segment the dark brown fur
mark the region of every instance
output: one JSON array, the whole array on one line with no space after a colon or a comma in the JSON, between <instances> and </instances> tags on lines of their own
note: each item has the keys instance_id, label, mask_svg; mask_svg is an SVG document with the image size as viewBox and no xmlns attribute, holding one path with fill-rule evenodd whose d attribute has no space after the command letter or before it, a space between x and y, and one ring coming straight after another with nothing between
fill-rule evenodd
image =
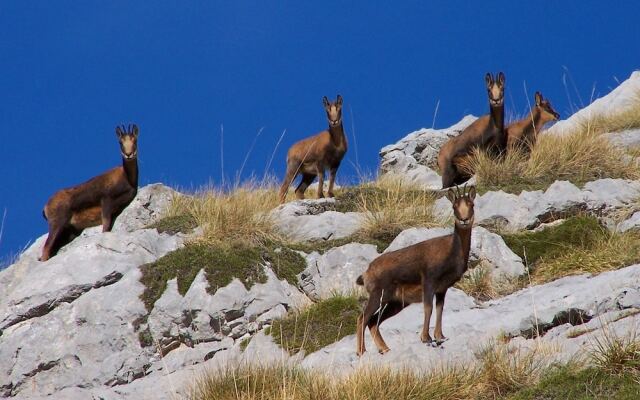
<instances>
[{"instance_id":1,"label":"dark brown fur","mask_svg":"<svg viewBox=\"0 0 640 400\"><path fill-rule=\"evenodd\" d=\"M122 166L117 167L74 187L63 189L55 193L48 201L43 210L43 214L49 225L49 233L42 251L41 261L45 261L54 256L60 248L69 243L86 228L102 224L104 233L111 230L116 219L137 194L138 181L137 144L138 128L133 124L126 133L124 128L117 127L116 131L120 144L122 156Z\"/></svg>"},{"instance_id":2,"label":"dark brown fur","mask_svg":"<svg viewBox=\"0 0 640 400\"><path fill-rule=\"evenodd\" d=\"M485 76L490 106L490 114L480 117L470 125L459 135L451 139L443 145L438 154L438 164L442 178L442 187L445 188L461 184L469 179L470 175L458 167L462 159L472 153L475 147L488 150L495 155L505 152L507 144L504 129L504 75L501 71L495 81L489 72Z\"/></svg>"},{"instance_id":3,"label":"dark brown fur","mask_svg":"<svg viewBox=\"0 0 640 400\"><path fill-rule=\"evenodd\" d=\"M329 124L329 129L321 132L311 137L302 140L292 145L288 152L287 159L287 170L279 194L280 203L284 203L289 185L294 181L298 174L302 174L302 179L295 191L297 198L302 199L307 188L317 176L318 180L318 198L324 197L323 189L325 168L329 170L330 178L328 192L328 197L334 197L333 188L337 171L347 150L347 140L343 129L341 108L342 104L342 97L338 94L336 102L329 102L325 96L323 101Z\"/></svg>"},{"instance_id":4,"label":"dark brown fur","mask_svg":"<svg viewBox=\"0 0 640 400\"><path fill-rule=\"evenodd\" d=\"M550 102L542 96L541 92L535 92L535 105L528 117L513 123L507 127L505 132L507 136L507 147L509 151L517 148L524 153L529 153L536 142L539 131L543 128L546 123L560 119L558 114L553 108Z\"/></svg>"},{"instance_id":5,"label":"dark brown fur","mask_svg":"<svg viewBox=\"0 0 640 400\"><path fill-rule=\"evenodd\" d=\"M424 322L421 339L425 343L432 343L429 328L434 295L436 302L436 323L434 333L435 341L439 343L445 340L442 330L442 313L446 291L458 281L467 270L474 213L475 188L471 187L469 194L457 194L450 188L447 196L452 203L456 222L453 234L427 240L402 249L383 254L372 262L365 273L356 280L357 284L363 285L369 294L369 298L362 315L357 320L357 352L360 356L366 351L364 339L365 326L369 327L372 337L380 354L389 350L379 331L379 324L396 314L410 304L422 302L424 307Z\"/></svg>"}]
</instances>

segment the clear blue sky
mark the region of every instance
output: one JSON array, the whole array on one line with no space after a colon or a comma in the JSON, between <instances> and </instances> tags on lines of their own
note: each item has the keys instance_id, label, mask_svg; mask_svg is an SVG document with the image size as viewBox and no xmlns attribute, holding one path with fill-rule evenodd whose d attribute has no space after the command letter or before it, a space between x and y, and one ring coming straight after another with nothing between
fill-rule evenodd
<instances>
[{"instance_id":1,"label":"clear blue sky","mask_svg":"<svg viewBox=\"0 0 640 400\"><path fill-rule=\"evenodd\" d=\"M484 72L503 70L507 78L507 113L522 115L527 104L523 87L525 80L530 98L535 90L543 91L565 118L572 110L563 81L566 66L572 78L567 85L573 102L579 105L576 89L587 103L593 86L601 96L639 67L638 2L566 1L493 1L399 2L383 7L381 2L339 2L151 1L1 1L0 6L0 128L3 134L0 149L0 219L6 209L0 259L6 257L47 230L40 212L48 197L58 189L79 183L121 163L113 127L119 123L136 122L140 127L140 185L155 182L189 188L221 180L220 124L224 124L224 173L231 179L237 173L259 129L264 127L242 175L262 174L282 130L287 129L282 144L276 151L272 172L281 177L287 148L296 140L324 129L327 125L320 98L341 93L345 100L344 118L349 137L357 135L338 174L338 182L354 177L356 160L363 170L376 171L379 149L420 127L431 127L436 103L440 102L435 127L447 127L468 113L485 114L488 108L483 80Z\"/></svg>"}]
</instances>

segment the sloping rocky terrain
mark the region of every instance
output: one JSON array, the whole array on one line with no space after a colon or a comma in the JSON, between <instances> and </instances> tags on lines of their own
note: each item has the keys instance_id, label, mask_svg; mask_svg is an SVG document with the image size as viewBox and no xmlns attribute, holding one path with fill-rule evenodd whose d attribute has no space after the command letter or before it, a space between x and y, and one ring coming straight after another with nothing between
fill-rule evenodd
<instances>
[{"instance_id":1,"label":"sloping rocky terrain","mask_svg":"<svg viewBox=\"0 0 640 400\"><path fill-rule=\"evenodd\" d=\"M450 339L437 348L424 345L418 340L423 318L421 306L413 304L380 327L392 351L379 356L367 332L367 353L360 359L355 354L355 335L348 335L311 354L291 354L278 345L268 331L273 321L337 294L350 295L357 292L355 280L382 251L389 251L451 232L451 228L412 228L402 231L384 250L367 243L348 242L326 250L299 251L307 267L293 280L280 278L273 264L266 258L258 267L265 278L248 286L239 278L222 287L211 288L204 271L199 271L186 290L180 288L179 278L168 279L165 289L150 307L145 307L141 267L181 248L199 236L198 228L190 233L159 233L154 226L177 193L158 183L142 188L134 201L117 221L113 232L102 233L100 227L89 229L46 263L37 260L45 235L36 240L12 265L0 273L0 397L16 398L97 399L170 399L184 397L191 381L206 370L240 362L257 363L284 362L340 374L365 366L388 365L425 371L442 362L469 362L482 345L502 339L522 348L548 345L550 358L564 361L584 350L584 346L607 329L623 333L640 325L640 263L597 275L573 275L540 285L531 285L495 300L480 301L453 287L448 293L444 315L444 333ZM505 243L500 233L543 229L577 213L597 216L609 229L621 232L640 230L640 181L603 178L578 187L567 181L557 181L544 190L511 194L500 191L483 193L476 200L476 216L472 239L471 264L484 266L493 279L527 279L527 263ZM349 238L363 225L367 215L356 212L340 212L334 199L293 201L270 212L275 225L296 242L319 241ZM381 171L429 189L440 189L440 178L432 167L439 147L475 119L470 116L445 130L422 129L381 150ZM636 73L618 89L592 104L600 112L618 104L640 81L640 74ZM637 131L610 132L619 147L637 144ZM435 201L434 212L445 219L452 213L450 203L444 198ZM615 217L620 210L633 210L621 223Z\"/></svg>"}]
</instances>

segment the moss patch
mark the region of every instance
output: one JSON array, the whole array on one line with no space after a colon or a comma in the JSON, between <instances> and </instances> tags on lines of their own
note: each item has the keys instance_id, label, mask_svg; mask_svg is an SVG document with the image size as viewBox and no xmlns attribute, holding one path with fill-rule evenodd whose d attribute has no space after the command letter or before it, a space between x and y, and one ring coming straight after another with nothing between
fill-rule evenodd
<instances>
[{"instance_id":1,"label":"moss patch","mask_svg":"<svg viewBox=\"0 0 640 400\"><path fill-rule=\"evenodd\" d=\"M197 227L197 222L194 216L190 214L184 214L180 215L168 216L159 220L153 224L148 227L151 228L156 228L159 233L167 233L171 234L182 233L189 233Z\"/></svg>"},{"instance_id":2,"label":"moss patch","mask_svg":"<svg viewBox=\"0 0 640 400\"><path fill-rule=\"evenodd\" d=\"M290 249L301 251L305 253L310 253L315 251L322 254L333 248L340 247L352 243L371 244L376 246L378 252L384 251L395 237L395 236L389 240L381 240L366 236L357 234L343 238L323 241L313 241L301 243L294 243L287 245Z\"/></svg>"},{"instance_id":3,"label":"moss patch","mask_svg":"<svg viewBox=\"0 0 640 400\"><path fill-rule=\"evenodd\" d=\"M582 248L585 249L590 247L595 243L608 235L605 228L601 227L597 219L590 216L577 216L569 218L560 225L550 227L537 232L510 234L503 234L502 236L507 246L524 260L525 254L529 266L532 267L541 260L553 258L567 252L568 249Z\"/></svg>"},{"instance_id":4,"label":"moss patch","mask_svg":"<svg viewBox=\"0 0 640 400\"><path fill-rule=\"evenodd\" d=\"M569 218L562 224L548 228L538 232L503 235L506 244L524 260L525 254L531 272L531 276L534 283L543 283L566 276L581 273L599 273L624 267L640 261L640 234L634 232L618 233L612 233L600 225L595 217L589 216L578 216Z\"/></svg>"},{"instance_id":5,"label":"moss patch","mask_svg":"<svg viewBox=\"0 0 640 400\"><path fill-rule=\"evenodd\" d=\"M629 373L621 374L608 374L594 368L576 371L569 367L563 367L551 371L543 377L537 385L523 390L507 398L514 400L551 400L556 399L563 400L567 399L576 400L594 400L609 399L630 400L640 398L640 386L637 382L638 376Z\"/></svg>"},{"instance_id":6,"label":"moss patch","mask_svg":"<svg viewBox=\"0 0 640 400\"><path fill-rule=\"evenodd\" d=\"M168 280L177 278L179 294L184 295L200 270L204 270L206 278L209 284L207 291L212 294L219 288L227 285L236 277L248 288L254 284L266 282L266 277L262 265L267 261L280 279L285 279L295 285L297 281L296 275L302 271L306 266L304 258L294 251L284 248L278 248L240 243L221 244L191 243L182 248L172 252L154 262L140 267L142 272L141 282L145 285L145 289L141 297L148 311L152 309L155 302L162 294L166 288Z\"/></svg>"},{"instance_id":7,"label":"moss patch","mask_svg":"<svg viewBox=\"0 0 640 400\"><path fill-rule=\"evenodd\" d=\"M273 322L270 333L276 342L293 355L304 349L305 354L310 354L344 337L355 333L357 317L361 311L359 302L356 297L337 296L321 301L300 312L291 313L284 318Z\"/></svg>"}]
</instances>

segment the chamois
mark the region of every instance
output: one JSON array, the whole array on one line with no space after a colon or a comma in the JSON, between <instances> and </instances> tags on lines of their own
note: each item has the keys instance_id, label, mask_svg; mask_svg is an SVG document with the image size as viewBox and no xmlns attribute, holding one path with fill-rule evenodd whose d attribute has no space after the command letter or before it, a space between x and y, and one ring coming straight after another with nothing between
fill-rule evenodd
<instances>
[{"instance_id":1,"label":"chamois","mask_svg":"<svg viewBox=\"0 0 640 400\"><path fill-rule=\"evenodd\" d=\"M333 189L336 173L347 150L347 140L343 130L342 117L342 110L343 99L339 94L335 102L330 102L326 97L322 97L329 124L329 129L308 138L301 140L290 147L287 157L287 170L279 193L280 203L284 203L289 185L293 182L298 174L302 174L302 179L295 192L298 199L304 199L304 192L317 176L318 180L318 198L324 197L323 188L325 169L329 169L329 178L328 197L334 197Z\"/></svg>"},{"instance_id":2,"label":"chamois","mask_svg":"<svg viewBox=\"0 0 640 400\"><path fill-rule=\"evenodd\" d=\"M357 278L356 283L364 286L369 295L368 301L357 321L357 352L360 356L366 351L364 339L365 326L368 326L375 344L382 355L389 350L379 331L379 324L398 313L409 304L422 302L424 306L424 323L421 336L422 343L433 343L429 330L434 294L436 302L436 321L434 333L436 343L441 343L446 339L442 333L442 314L446 292L452 286L462 277L468 267L472 227L474 219L474 201L476 193L475 187L471 187L467 195L464 187L462 194L457 186L455 192L451 187L446 197L452 202L455 219L455 228L452 234L427 240L398 250L383 254L371 262L367 270Z\"/></svg>"},{"instance_id":3,"label":"chamois","mask_svg":"<svg viewBox=\"0 0 640 400\"><path fill-rule=\"evenodd\" d=\"M137 194L138 182L137 147L138 128L135 124L128 127L116 127L116 134L118 138L122 157L122 166L116 167L79 185L58 191L49 199L44 208L43 215L48 222L49 229L48 236L45 242L40 260L45 261L55 255L59 249L73 240L86 228L102 224L103 232L110 232L115 220Z\"/></svg>"},{"instance_id":4,"label":"chamois","mask_svg":"<svg viewBox=\"0 0 640 400\"><path fill-rule=\"evenodd\" d=\"M505 78L504 73L500 72L496 81L490 73L486 73L485 80L488 94L490 109L490 114L479 118L471 124L459 135L451 139L443 145L438 154L438 164L442 178L442 185L443 189L454 185L458 185L468 180L471 176L464 172L458 167L458 163L472 152L475 147L489 150L493 155L499 155L506 151L507 142L504 130L504 86Z\"/></svg>"},{"instance_id":5,"label":"chamois","mask_svg":"<svg viewBox=\"0 0 640 400\"><path fill-rule=\"evenodd\" d=\"M535 92L535 106L527 117L511 124L504 130L507 137L507 152L517 148L526 153L530 152L536 141L539 132L547 122L558 120L559 115L553 108L550 102L542 96L541 92Z\"/></svg>"}]
</instances>

